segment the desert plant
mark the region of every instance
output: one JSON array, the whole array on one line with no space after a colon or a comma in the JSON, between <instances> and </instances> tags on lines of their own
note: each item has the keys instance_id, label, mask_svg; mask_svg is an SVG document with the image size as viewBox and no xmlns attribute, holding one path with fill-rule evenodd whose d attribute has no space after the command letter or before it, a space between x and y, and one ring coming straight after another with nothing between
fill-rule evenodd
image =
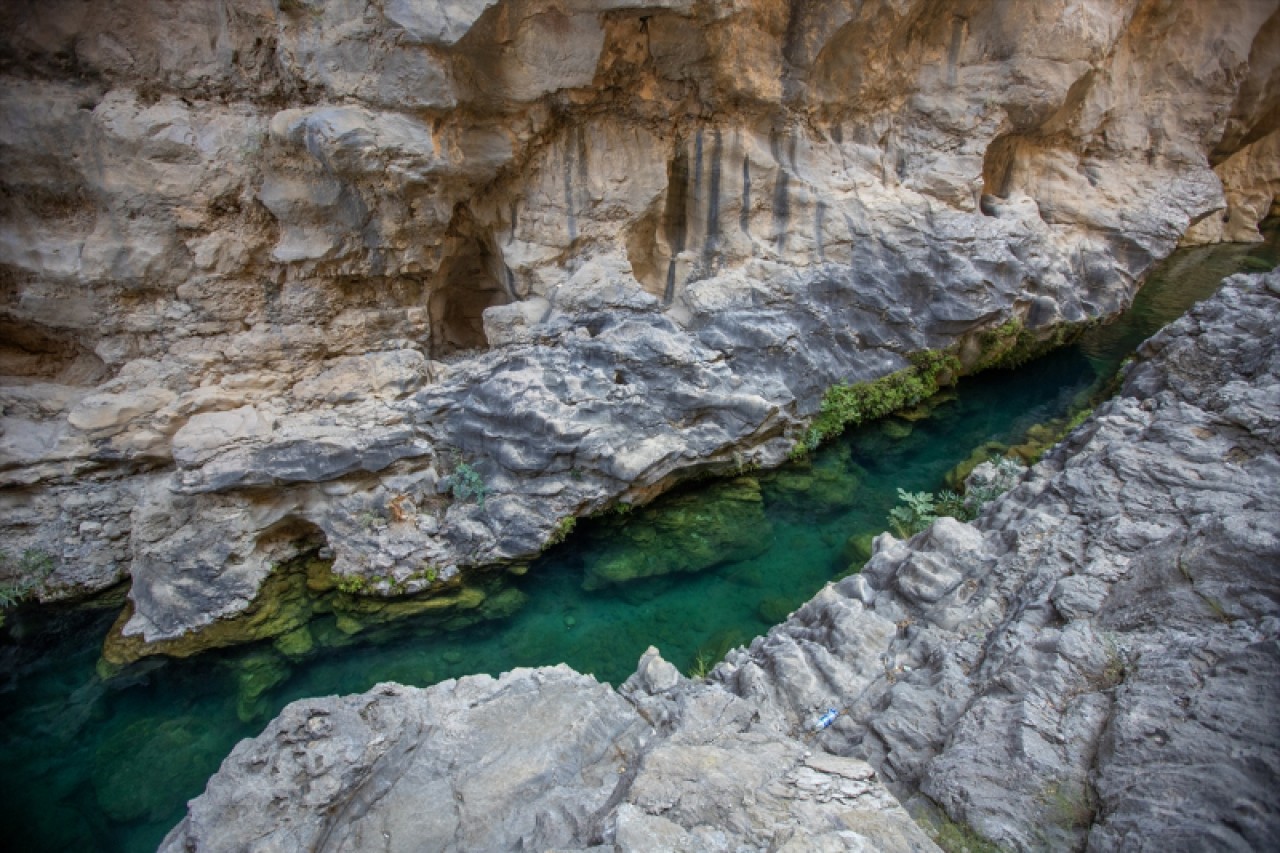
<instances>
[{"instance_id":1,"label":"desert plant","mask_svg":"<svg viewBox=\"0 0 1280 853\"><path fill-rule=\"evenodd\" d=\"M348 594L363 594L369 587L369 581L361 575L345 575L340 578L337 583L337 588L340 592Z\"/></svg>"},{"instance_id":2,"label":"desert plant","mask_svg":"<svg viewBox=\"0 0 1280 853\"><path fill-rule=\"evenodd\" d=\"M1043 337L1025 328L1021 318L1013 317L996 327L979 335L979 343L983 353L976 366L977 371L994 368L1013 369L1073 340L1084 330L1086 323L1071 323L1059 325L1046 333L1042 331Z\"/></svg>"},{"instance_id":3,"label":"desert plant","mask_svg":"<svg viewBox=\"0 0 1280 853\"><path fill-rule=\"evenodd\" d=\"M1107 657L1102 676L1104 685L1111 687L1118 685L1124 680L1127 668L1125 661L1119 650L1114 643L1110 643L1107 652Z\"/></svg>"},{"instance_id":4,"label":"desert plant","mask_svg":"<svg viewBox=\"0 0 1280 853\"><path fill-rule=\"evenodd\" d=\"M966 510L974 519L983 506L1011 489L1025 471L1024 467L1014 459L1006 457L991 460L996 470L987 478L979 482L971 481L966 490L964 501Z\"/></svg>"},{"instance_id":5,"label":"desert plant","mask_svg":"<svg viewBox=\"0 0 1280 853\"><path fill-rule=\"evenodd\" d=\"M21 602L37 590L44 581L54 571L54 561L52 556L38 549L28 548L17 559L7 552L0 551L0 569L14 576L9 581L0 582L0 610L11 607ZM4 625L4 616L0 611L0 625Z\"/></svg>"},{"instance_id":6,"label":"desert plant","mask_svg":"<svg viewBox=\"0 0 1280 853\"><path fill-rule=\"evenodd\" d=\"M946 515L964 521L970 521L977 515L967 504L964 496L950 489L939 491L935 500L935 514L940 515Z\"/></svg>"},{"instance_id":7,"label":"desert plant","mask_svg":"<svg viewBox=\"0 0 1280 853\"><path fill-rule=\"evenodd\" d=\"M870 382L834 385L827 389L814 422L791 451L792 459L799 459L825 441L838 435L847 427L883 417L895 411L916 405L936 392L942 385L952 383L960 371L960 363L954 355L944 352L925 351L908 356L910 366Z\"/></svg>"},{"instance_id":8,"label":"desert plant","mask_svg":"<svg viewBox=\"0 0 1280 853\"><path fill-rule=\"evenodd\" d=\"M962 521L971 521L976 518L982 506L1009 490L1023 474L1024 468L1015 459L1003 458L994 461L995 470L987 479L972 484L963 496L953 490L944 490L935 495L928 492L907 492L901 488L897 490L900 503L890 511L888 520L891 529L898 538L907 538L925 529L939 516L949 516Z\"/></svg>"},{"instance_id":9,"label":"desert plant","mask_svg":"<svg viewBox=\"0 0 1280 853\"><path fill-rule=\"evenodd\" d=\"M1066 830L1087 830L1092 824L1096 815L1098 804L1097 794L1089 782L1052 782L1042 791L1040 798L1047 808L1048 818L1054 824Z\"/></svg>"},{"instance_id":10,"label":"desert plant","mask_svg":"<svg viewBox=\"0 0 1280 853\"><path fill-rule=\"evenodd\" d=\"M697 680L705 679L714 667L715 661L710 654L705 651L699 651L696 655L689 669L688 677Z\"/></svg>"},{"instance_id":11,"label":"desert plant","mask_svg":"<svg viewBox=\"0 0 1280 853\"><path fill-rule=\"evenodd\" d=\"M932 840L946 853L1003 853L1003 849L998 845L984 838L967 824L950 820L945 814L924 821L922 825Z\"/></svg>"}]
</instances>

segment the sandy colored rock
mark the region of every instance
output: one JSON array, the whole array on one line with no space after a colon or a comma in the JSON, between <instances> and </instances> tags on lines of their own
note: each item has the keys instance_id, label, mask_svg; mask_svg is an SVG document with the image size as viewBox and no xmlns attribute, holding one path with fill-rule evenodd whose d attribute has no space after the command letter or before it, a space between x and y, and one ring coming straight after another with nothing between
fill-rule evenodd
<instances>
[{"instance_id":1,"label":"sandy colored rock","mask_svg":"<svg viewBox=\"0 0 1280 853\"><path fill-rule=\"evenodd\" d=\"M268 569L260 554L328 545L340 574L406 575L428 562L449 579L468 566L529 559L556 536L563 519L648 499L694 472L779 463L803 436L828 386L883 377L926 348L977 352L984 335L1014 319L1033 341L1124 307L1144 271L1195 227L1228 219L1227 238L1246 237L1274 194L1276 77L1275 1L1022 0L1001 4L651 0L390 0L384 3L240 0L206 8L144 0L22 0L0 10L0 179L6 204L0 215L0 387L28 389L5 397L0 481L34 511L0 518L11 548L42 547L56 559L48 589L79 592L134 578L132 635L171 638L246 605ZM139 496L128 514L64 500L71 490ZM464 463L479 476L486 502L454 501L449 478ZM120 532L110 546L87 546L62 532L112 522ZM402 498L418 509L414 524L364 525ZM281 529L306 532L289 546Z\"/></svg>"}]
</instances>

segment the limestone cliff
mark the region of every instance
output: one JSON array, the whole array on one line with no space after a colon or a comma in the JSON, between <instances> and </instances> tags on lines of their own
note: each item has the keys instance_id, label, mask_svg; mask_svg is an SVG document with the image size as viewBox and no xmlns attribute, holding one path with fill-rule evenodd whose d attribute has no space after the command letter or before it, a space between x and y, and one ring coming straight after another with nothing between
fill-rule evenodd
<instances>
[{"instance_id":1,"label":"limestone cliff","mask_svg":"<svg viewBox=\"0 0 1280 853\"><path fill-rule=\"evenodd\" d=\"M944 517L906 543L882 534L864 572L825 588L783 624L727 658L706 681L689 682L651 650L618 694L562 667L448 681L425 690L383 685L362 696L297 701L257 738L240 743L162 846L164 851L266 849L725 851L931 850L883 785L925 813L936 806L1010 850L1271 850L1280 845L1280 736L1273 713L1280 694L1280 421L1280 273L1230 279L1221 292L1144 345L1117 398L1107 403L970 525ZM813 726L827 707L840 712L829 728Z\"/></svg>"},{"instance_id":2,"label":"limestone cliff","mask_svg":"<svg viewBox=\"0 0 1280 853\"><path fill-rule=\"evenodd\" d=\"M0 519L6 550L42 549L55 563L45 597L82 593L132 578L130 633L156 641L244 610L273 565L305 548L330 548L335 570L414 590L467 566L529 557L554 536L565 518L648 497L689 472L781 460L803 433L829 384L882 377L920 350L953 347L965 368L977 363L982 334L1013 319L1033 335L1114 312L1128 301L1141 274L1195 223L1226 214L1237 237L1270 205L1224 194L1219 174L1273 169L1277 6L1275 0L1009 0L1005 2L742 0L227 0L220 2L29 0L0 9Z\"/></svg>"}]
</instances>

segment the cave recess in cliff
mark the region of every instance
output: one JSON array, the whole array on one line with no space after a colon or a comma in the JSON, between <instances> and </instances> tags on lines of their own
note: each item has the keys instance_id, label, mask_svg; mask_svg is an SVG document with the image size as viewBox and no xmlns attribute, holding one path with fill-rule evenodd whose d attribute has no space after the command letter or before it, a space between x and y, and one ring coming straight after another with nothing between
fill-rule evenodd
<instances>
[{"instance_id":1,"label":"cave recess in cliff","mask_svg":"<svg viewBox=\"0 0 1280 853\"><path fill-rule=\"evenodd\" d=\"M489 346L483 327L483 313L486 308L511 302L510 298L494 271L496 259L487 245L480 238L467 238L459 241L440 267L437 283L429 299L432 354L436 357Z\"/></svg>"},{"instance_id":2,"label":"cave recess in cliff","mask_svg":"<svg viewBox=\"0 0 1280 853\"><path fill-rule=\"evenodd\" d=\"M108 371L102 360L72 334L29 321L23 322L0 316L0 377L25 381L53 381L75 385L92 385L105 378Z\"/></svg>"}]
</instances>

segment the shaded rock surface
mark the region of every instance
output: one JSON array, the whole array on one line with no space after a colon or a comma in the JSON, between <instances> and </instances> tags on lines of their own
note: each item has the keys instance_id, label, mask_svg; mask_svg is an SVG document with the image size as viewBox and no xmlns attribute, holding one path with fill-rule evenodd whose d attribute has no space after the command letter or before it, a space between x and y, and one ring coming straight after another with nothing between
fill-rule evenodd
<instances>
[{"instance_id":1,"label":"shaded rock surface","mask_svg":"<svg viewBox=\"0 0 1280 853\"><path fill-rule=\"evenodd\" d=\"M240 744L161 849L238 850L249 839L270 839L263 849L383 849L818 850L928 850L933 848L888 790L925 812L934 805L1010 849L1268 850L1280 843L1280 734L1273 711L1280 698L1280 344L1280 275L1230 278L1220 293L1144 344L1119 393L969 525L945 517L906 543L882 534L863 573L829 586L768 635L729 655L705 683L688 681L651 649L618 693L561 667L463 679L422 690L387 685L357 696L294 703L258 738ZM840 711L831 727L815 730L814 721L829 707Z\"/></svg>"},{"instance_id":2,"label":"shaded rock surface","mask_svg":"<svg viewBox=\"0 0 1280 853\"><path fill-rule=\"evenodd\" d=\"M1113 313L1129 300L1138 277L1195 223L1226 213L1240 234L1260 215L1274 157L1276 1L1020 0L1011 3L537 0L169 3L161 0L18 0L0 12L0 532L14 553L39 547L57 563L43 595L77 595L132 577L134 611L123 632L159 641L244 610L272 568L301 547L285 531L328 543L338 574L385 577L414 588L421 573L528 557L553 538L563 518L649 498L686 475L784 459L832 383L873 379L905 366L909 353L950 346L972 367L984 332L1016 318L1030 334ZM455 480L464 462L483 479L486 500L459 500ZM1222 181L1238 172L1253 190L1224 196Z\"/></svg>"}]
</instances>

